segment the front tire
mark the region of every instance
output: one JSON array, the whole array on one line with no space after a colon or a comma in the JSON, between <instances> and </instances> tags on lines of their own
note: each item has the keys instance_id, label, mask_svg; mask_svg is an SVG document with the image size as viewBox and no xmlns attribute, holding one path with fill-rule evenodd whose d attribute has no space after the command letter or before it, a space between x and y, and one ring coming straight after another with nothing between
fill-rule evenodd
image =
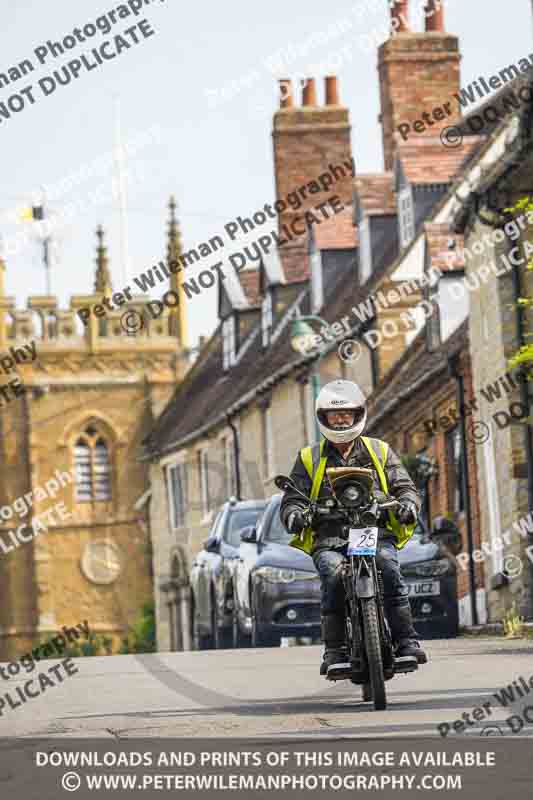
<instances>
[{"instance_id":1,"label":"front tire","mask_svg":"<svg viewBox=\"0 0 533 800\"><path fill-rule=\"evenodd\" d=\"M365 644L367 656L371 687L375 710L384 710L387 706L385 685L380 634L376 602L375 597L367 600L361 600L362 613L365 638Z\"/></svg>"}]
</instances>

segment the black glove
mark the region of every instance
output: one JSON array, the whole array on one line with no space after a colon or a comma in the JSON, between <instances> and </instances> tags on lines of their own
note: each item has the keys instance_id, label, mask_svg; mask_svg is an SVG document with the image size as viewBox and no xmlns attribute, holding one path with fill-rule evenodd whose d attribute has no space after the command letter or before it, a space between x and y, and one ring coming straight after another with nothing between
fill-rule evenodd
<instances>
[{"instance_id":1,"label":"black glove","mask_svg":"<svg viewBox=\"0 0 533 800\"><path fill-rule=\"evenodd\" d=\"M406 524L415 523L417 520L418 514L416 505L410 501L403 501L395 511L395 515L398 521L402 524Z\"/></svg>"},{"instance_id":2,"label":"black glove","mask_svg":"<svg viewBox=\"0 0 533 800\"><path fill-rule=\"evenodd\" d=\"M289 514L287 518L287 528L290 533L297 534L301 532L307 525L307 523L301 510L299 509L293 509Z\"/></svg>"}]
</instances>

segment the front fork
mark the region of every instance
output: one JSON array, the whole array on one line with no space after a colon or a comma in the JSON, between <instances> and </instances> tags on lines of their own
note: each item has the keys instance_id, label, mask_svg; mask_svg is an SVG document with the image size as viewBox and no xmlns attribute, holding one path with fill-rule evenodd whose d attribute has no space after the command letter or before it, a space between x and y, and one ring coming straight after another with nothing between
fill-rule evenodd
<instances>
[{"instance_id":1,"label":"front fork","mask_svg":"<svg viewBox=\"0 0 533 800\"><path fill-rule=\"evenodd\" d=\"M382 647L384 672L386 680L394 675L394 654L390 630L384 614L384 590L382 574L377 568L375 560L364 557L351 557L346 563L343 575L346 596L349 625L351 658L355 671L364 671L366 667L366 654L363 638L363 627L360 601L375 598L376 602Z\"/></svg>"}]
</instances>

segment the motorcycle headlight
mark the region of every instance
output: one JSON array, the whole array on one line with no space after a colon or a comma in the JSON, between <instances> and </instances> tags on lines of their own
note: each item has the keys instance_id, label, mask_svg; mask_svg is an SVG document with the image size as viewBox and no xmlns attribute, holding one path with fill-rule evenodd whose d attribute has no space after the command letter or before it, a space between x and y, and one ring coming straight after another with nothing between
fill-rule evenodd
<instances>
[{"instance_id":1,"label":"motorcycle headlight","mask_svg":"<svg viewBox=\"0 0 533 800\"><path fill-rule=\"evenodd\" d=\"M254 578L265 580L272 583L290 583L296 580L309 580L318 579L318 575L315 573L265 566L267 567L261 567L254 572Z\"/></svg>"},{"instance_id":2,"label":"motorcycle headlight","mask_svg":"<svg viewBox=\"0 0 533 800\"><path fill-rule=\"evenodd\" d=\"M446 559L439 559L412 565L409 566L402 570L403 573L421 577L435 577L443 575L450 570L450 562Z\"/></svg>"}]
</instances>

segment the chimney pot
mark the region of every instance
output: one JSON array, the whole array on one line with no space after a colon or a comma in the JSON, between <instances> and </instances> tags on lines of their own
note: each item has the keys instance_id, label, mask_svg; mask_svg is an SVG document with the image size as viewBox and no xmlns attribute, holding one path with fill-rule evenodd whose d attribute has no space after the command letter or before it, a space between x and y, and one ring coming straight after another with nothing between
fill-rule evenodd
<instances>
[{"instance_id":1,"label":"chimney pot","mask_svg":"<svg viewBox=\"0 0 533 800\"><path fill-rule=\"evenodd\" d=\"M407 32L409 31L408 16L408 0L395 0L394 7L391 7L391 21L392 35L398 33Z\"/></svg>"},{"instance_id":2,"label":"chimney pot","mask_svg":"<svg viewBox=\"0 0 533 800\"><path fill-rule=\"evenodd\" d=\"M283 79L279 81L280 103L280 108L292 108L294 105L294 98L292 86L292 81L289 79Z\"/></svg>"},{"instance_id":3,"label":"chimney pot","mask_svg":"<svg viewBox=\"0 0 533 800\"><path fill-rule=\"evenodd\" d=\"M444 32L444 10L443 6L444 0L428 0L424 13L425 17L425 32Z\"/></svg>"},{"instance_id":4,"label":"chimney pot","mask_svg":"<svg viewBox=\"0 0 533 800\"><path fill-rule=\"evenodd\" d=\"M339 101L338 86L337 76L325 76L325 105L339 105Z\"/></svg>"},{"instance_id":5,"label":"chimney pot","mask_svg":"<svg viewBox=\"0 0 533 800\"><path fill-rule=\"evenodd\" d=\"M302 92L302 106L316 106L317 104L316 89L315 78L308 78Z\"/></svg>"}]
</instances>

